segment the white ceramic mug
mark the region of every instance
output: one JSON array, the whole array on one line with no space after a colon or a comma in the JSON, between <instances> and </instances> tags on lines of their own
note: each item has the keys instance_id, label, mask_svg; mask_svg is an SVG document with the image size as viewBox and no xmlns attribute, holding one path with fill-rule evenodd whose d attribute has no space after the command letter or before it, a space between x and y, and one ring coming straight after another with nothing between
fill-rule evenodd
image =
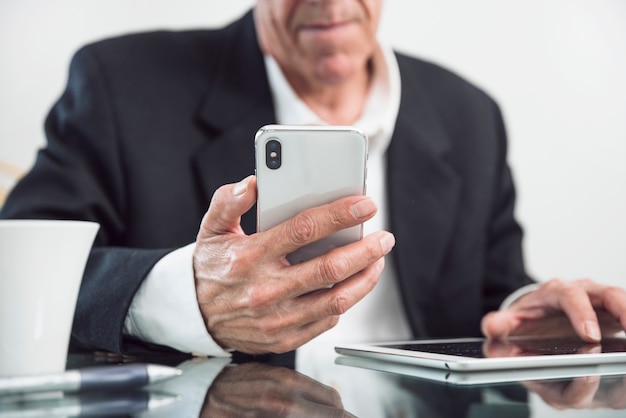
<instances>
[{"instance_id":1,"label":"white ceramic mug","mask_svg":"<svg viewBox=\"0 0 626 418\"><path fill-rule=\"evenodd\" d=\"M0 220L0 376L61 372L65 369L71 330L78 293L88 255L99 227L98 223L78 221L46 220Z\"/></svg>"}]
</instances>

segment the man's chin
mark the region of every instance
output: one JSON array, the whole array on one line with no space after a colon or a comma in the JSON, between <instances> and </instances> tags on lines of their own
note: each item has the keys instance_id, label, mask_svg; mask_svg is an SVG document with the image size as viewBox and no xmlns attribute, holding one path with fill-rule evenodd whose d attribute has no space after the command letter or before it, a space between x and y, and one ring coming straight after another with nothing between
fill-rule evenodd
<instances>
[{"instance_id":1,"label":"man's chin","mask_svg":"<svg viewBox=\"0 0 626 418\"><path fill-rule=\"evenodd\" d=\"M350 81L352 77L358 76L358 74L361 69L355 61L344 55L335 55L320 58L315 68L315 75L318 81L324 84L335 85Z\"/></svg>"}]
</instances>

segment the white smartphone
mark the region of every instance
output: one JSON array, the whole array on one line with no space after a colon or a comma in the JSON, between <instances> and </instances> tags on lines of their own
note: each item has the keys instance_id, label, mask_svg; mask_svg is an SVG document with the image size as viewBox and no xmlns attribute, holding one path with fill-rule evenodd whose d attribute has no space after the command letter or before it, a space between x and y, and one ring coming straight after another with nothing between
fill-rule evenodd
<instances>
[{"instance_id":1,"label":"white smartphone","mask_svg":"<svg viewBox=\"0 0 626 418\"><path fill-rule=\"evenodd\" d=\"M323 205L343 197L355 195L364 195L366 191L366 178L368 141L366 135L355 127L267 125L259 129L255 137L257 188L258 192L257 209L257 231L265 231L281 223L308 208ZM303 247L286 257L293 264L305 261L335 248L362 239L362 224L354 227L339 231L330 236Z\"/></svg>"}]
</instances>

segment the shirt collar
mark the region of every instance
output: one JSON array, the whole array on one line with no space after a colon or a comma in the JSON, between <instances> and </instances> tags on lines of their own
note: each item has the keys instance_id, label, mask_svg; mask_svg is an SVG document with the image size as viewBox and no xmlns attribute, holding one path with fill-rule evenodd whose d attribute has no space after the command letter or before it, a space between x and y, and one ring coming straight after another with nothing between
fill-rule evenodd
<instances>
[{"instance_id":1,"label":"shirt collar","mask_svg":"<svg viewBox=\"0 0 626 418\"><path fill-rule=\"evenodd\" d=\"M379 43L374 54L372 64L374 78L361 116L353 125L366 133L369 139L369 147L370 151L384 152L389 144L399 109L401 90L399 69L395 55L390 47L382 43ZM270 88L273 96L277 122L281 124L304 125L328 125L307 106L297 95L285 77L276 61L270 55L264 55Z\"/></svg>"}]
</instances>

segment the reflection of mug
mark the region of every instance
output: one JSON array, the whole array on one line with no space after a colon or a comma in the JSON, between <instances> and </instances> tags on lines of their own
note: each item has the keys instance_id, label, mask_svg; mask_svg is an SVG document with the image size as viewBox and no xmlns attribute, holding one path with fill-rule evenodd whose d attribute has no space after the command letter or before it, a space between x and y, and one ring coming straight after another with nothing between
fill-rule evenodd
<instances>
[{"instance_id":1,"label":"reflection of mug","mask_svg":"<svg viewBox=\"0 0 626 418\"><path fill-rule=\"evenodd\" d=\"M0 220L0 376L59 372L65 370L70 334L77 297L87 258L99 227L98 223L78 221L44 220Z\"/></svg>"}]
</instances>

